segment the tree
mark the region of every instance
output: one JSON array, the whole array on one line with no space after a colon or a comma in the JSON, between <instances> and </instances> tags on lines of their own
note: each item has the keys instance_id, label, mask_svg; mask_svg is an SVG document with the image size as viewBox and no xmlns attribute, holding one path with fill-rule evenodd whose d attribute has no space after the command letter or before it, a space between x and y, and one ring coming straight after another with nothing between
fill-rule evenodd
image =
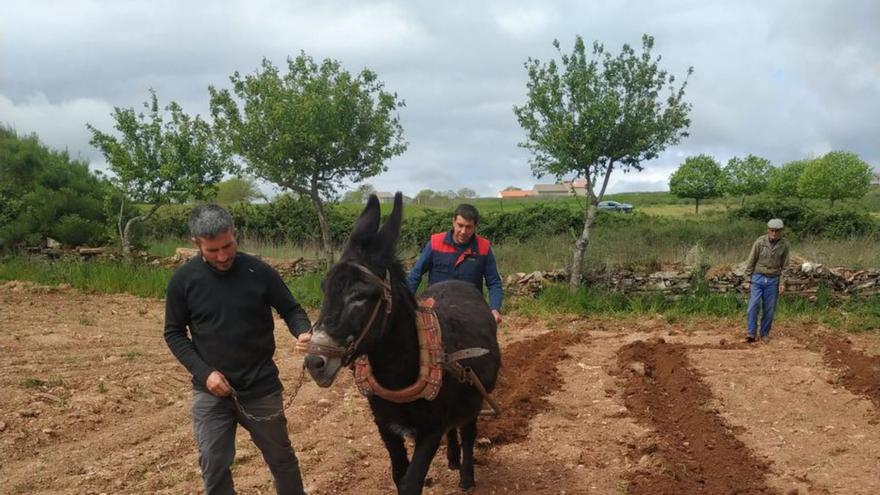
<instances>
[{"instance_id":1,"label":"tree","mask_svg":"<svg viewBox=\"0 0 880 495\"><path fill-rule=\"evenodd\" d=\"M746 158L742 159L737 157L732 157L724 168L724 188L726 193L732 196L741 196L743 206L747 195L754 195L764 192L767 188L773 168L769 160L749 154Z\"/></svg>"},{"instance_id":2,"label":"tree","mask_svg":"<svg viewBox=\"0 0 880 495\"><path fill-rule=\"evenodd\" d=\"M798 188L798 183L801 176L806 168L813 160L795 160L787 163L778 168L772 169L768 182L767 191L774 196L781 198L801 198Z\"/></svg>"},{"instance_id":3,"label":"tree","mask_svg":"<svg viewBox=\"0 0 880 495\"><path fill-rule=\"evenodd\" d=\"M371 194L375 194L377 190L370 184L366 183L359 186L355 189L346 193L343 198L344 202L359 204L364 204Z\"/></svg>"},{"instance_id":4,"label":"tree","mask_svg":"<svg viewBox=\"0 0 880 495\"><path fill-rule=\"evenodd\" d=\"M723 191L724 181L724 173L721 167L712 157L704 155L687 158L681 166L670 176L670 192L678 197L695 199L695 213L699 214L699 203L701 199L720 197Z\"/></svg>"},{"instance_id":5,"label":"tree","mask_svg":"<svg viewBox=\"0 0 880 495\"><path fill-rule=\"evenodd\" d=\"M820 158L811 162L804 170L798 181L798 191L804 197L823 199L828 199L832 207L836 201L843 199L858 199L864 196L869 190L872 177L872 168L854 153L839 151L832 151Z\"/></svg>"},{"instance_id":6,"label":"tree","mask_svg":"<svg viewBox=\"0 0 880 495\"><path fill-rule=\"evenodd\" d=\"M418 192L414 198L414 202L419 205L424 206L428 202L435 197L435 192L430 189L423 189Z\"/></svg>"},{"instance_id":7,"label":"tree","mask_svg":"<svg viewBox=\"0 0 880 495\"><path fill-rule=\"evenodd\" d=\"M68 245L100 245L106 242L108 237L108 217L105 205L110 199L113 189L108 180L99 173L90 171L87 163L79 160L72 160L67 153L51 150L42 144L35 135L19 137L14 131L0 126L0 247L23 244L36 245L48 236Z\"/></svg>"},{"instance_id":8,"label":"tree","mask_svg":"<svg viewBox=\"0 0 880 495\"><path fill-rule=\"evenodd\" d=\"M338 61L326 59L319 64L302 52L297 58L287 60L287 74L283 74L265 58L256 73L245 75L235 72L230 78L233 90L209 88L211 110L215 120L215 128L228 150L243 157L251 174L311 199L319 221L322 246L328 266L334 260L330 228L324 208L325 198L334 196L338 188L347 182L359 182L387 170L384 161L403 152L406 148L396 110L405 104L395 94L384 91L384 85L372 71L365 69L355 76L342 68Z\"/></svg>"},{"instance_id":9,"label":"tree","mask_svg":"<svg viewBox=\"0 0 880 495\"><path fill-rule=\"evenodd\" d=\"M684 101L685 81L677 89L673 86L675 78L657 67L660 57L652 58L653 36L643 35L641 55L625 43L620 54L613 58L599 42L593 44L591 61L586 58L584 40L578 35L571 54L563 54L556 39L553 44L559 53L560 63L552 59L548 64L530 57L524 65L528 73L527 100L523 106L515 106L514 111L520 124L527 132L527 140L519 145L533 152L530 161L533 174L538 177L549 174L560 180L568 175L587 179L588 200L584 206L582 232L575 243L569 283L572 292L578 288L582 274L582 266L598 204L603 198L612 172L620 168L623 172L642 171L645 161L655 158L658 154L687 135L689 104ZM668 84L669 93L665 98L660 94Z\"/></svg>"},{"instance_id":10,"label":"tree","mask_svg":"<svg viewBox=\"0 0 880 495\"><path fill-rule=\"evenodd\" d=\"M477 193L473 189L467 188L461 188L456 194L457 198L468 199L472 199L477 197Z\"/></svg>"},{"instance_id":11,"label":"tree","mask_svg":"<svg viewBox=\"0 0 880 495\"><path fill-rule=\"evenodd\" d=\"M92 135L90 144L101 151L114 175L112 181L122 192L117 226L125 255L130 258L132 247L132 227L138 223L148 220L162 205L204 199L212 194L216 185L233 166L228 156L219 148L213 137L210 125L198 116L190 118L174 100L161 111L155 91L150 90L150 101L143 103L148 113L135 113L133 108L115 108L112 115L116 123L114 127L121 137L115 137L86 124ZM146 213L135 214L126 220L125 202L145 204L150 206Z\"/></svg>"},{"instance_id":12,"label":"tree","mask_svg":"<svg viewBox=\"0 0 880 495\"><path fill-rule=\"evenodd\" d=\"M254 180L249 177L234 177L221 182L217 186L217 190L215 199L219 204L228 205L236 203L249 203L257 199L267 200L266 196L259 190Z\"/></svg>"}]
</instances>

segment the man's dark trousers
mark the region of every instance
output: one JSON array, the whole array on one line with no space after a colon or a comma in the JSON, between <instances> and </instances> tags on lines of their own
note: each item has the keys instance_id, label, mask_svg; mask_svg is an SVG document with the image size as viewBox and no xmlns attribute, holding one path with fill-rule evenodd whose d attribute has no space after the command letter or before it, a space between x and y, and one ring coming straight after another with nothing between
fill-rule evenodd
<instances>
[{"instance_id":1,"label":"man's dark trousers","mask_svg":"<svg viewBox=\"0 0 880 495\"><path fill-rule=\"evenodd\" d=\"M249 432L254 443L260 450L273 475L277 494L282 495L300 495L305 494L298 462L288 436L284 413L268 421L255 421L242 414L231 397L217 397L207 392L194 389L192 414L194 434L199 447L199 460L204 482L206 495L231 495L235 493L230 469L235 457L235 437L237 425L241 424ZM247 413L258 418L270 416L283 408L281 390L261 398L238 400Z\"/></svg>"}]
</instances>

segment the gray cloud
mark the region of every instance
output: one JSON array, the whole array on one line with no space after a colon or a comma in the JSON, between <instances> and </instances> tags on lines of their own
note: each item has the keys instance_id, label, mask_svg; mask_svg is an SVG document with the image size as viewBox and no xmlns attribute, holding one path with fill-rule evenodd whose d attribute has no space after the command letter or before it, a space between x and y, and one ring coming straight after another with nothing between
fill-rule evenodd
<instances>
[{"instance_id":1,"label":"gray cloud","mask_svg":"<svg viewBox=\"0 0 880 495\"><path fill-rule=\"evenodd\" d=\"M253 72L264 55L278 65L303 50L316 58L334 57L352 72L368 66L408 103L400 112L410 150L389 162L389 171L369 181L381 190L458 189L468 186L487 196L508 185L528 186L536 182L528 164L529 155L516 145L524 136L512 113L513 104L522 104L525 92L524 62L529 56L547 61L556 54L550 42L557 37L567 52L576 34L603 42L613 54L626 42L638 46L642 32L654 35L663 66L679 77L693 65L686 98L693 103L691 136L647 165L643 173L612 176L610 191L659 188L686 155L708 153L723 163L731 157L751 153L767 157L777 164L835 149L851 150L875 165L880 161L880 35L876 29L880 8L874 1L742 2L665 1L661 2L460 2L434 3L341 1L317 3L269 1L217 2L202 5L173 2L28 2L5 9L0 24L0 121L22 132L36 132L52 147L65 148L102 166L102 157L88 145L86 121L109 131L112 106L138 107L153 87L162 102L177 100L189 113L207 114L207 86L227 86L232 71Z\"/></svg>"}]
</instances>

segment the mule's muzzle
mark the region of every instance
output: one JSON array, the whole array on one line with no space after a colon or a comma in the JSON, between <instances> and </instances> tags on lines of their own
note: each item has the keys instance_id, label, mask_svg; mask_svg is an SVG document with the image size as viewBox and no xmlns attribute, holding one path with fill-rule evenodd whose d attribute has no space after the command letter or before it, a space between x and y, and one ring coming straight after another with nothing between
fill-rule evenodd
<instances>
[{"instance_id":1,"label":"mule's muzzle","mask_svg":"<svg viewBox=\"0 0 880 495\"><path fill-rule=\"evenodd\" d=\"M342 367L343 360L341 355L330 351L337 348L332 340L323 332L316 332L313 336L310 343L308 353L304 359L304 366L307 370L312 378L318 386L326 388L332 384L337 374Z\"/></svg>"},{"instance_id":2,"label":"mule's muzzle","mask_svg":"<svg viewBox=\"0 0 880 495\"><path fill-rule=\"evenodd\" d=\"M325 388L330 386L334 382L335 378L342 366L342 362L341 358L328 357L312 354L308 354L304 360L304 365L312 378L318 386Z\"/></svg>"}]
</instances>

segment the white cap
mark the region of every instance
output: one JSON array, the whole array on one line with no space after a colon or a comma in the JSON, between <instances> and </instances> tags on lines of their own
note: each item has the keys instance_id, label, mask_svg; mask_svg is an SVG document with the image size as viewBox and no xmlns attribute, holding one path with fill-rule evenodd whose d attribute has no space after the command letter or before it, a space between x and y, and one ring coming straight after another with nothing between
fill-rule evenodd
<instances>
[{"instance_id":1,"label":"white cap","mask_svg":"<svg viewBox=\"0 0 880 495\"><path fill-rule=\"evenodd\" d=\"M775 218L768 221L767 226L770 229L782 229L784 228L784 224L782 220L777 218Z\"/></svg>"}]
</instances>

